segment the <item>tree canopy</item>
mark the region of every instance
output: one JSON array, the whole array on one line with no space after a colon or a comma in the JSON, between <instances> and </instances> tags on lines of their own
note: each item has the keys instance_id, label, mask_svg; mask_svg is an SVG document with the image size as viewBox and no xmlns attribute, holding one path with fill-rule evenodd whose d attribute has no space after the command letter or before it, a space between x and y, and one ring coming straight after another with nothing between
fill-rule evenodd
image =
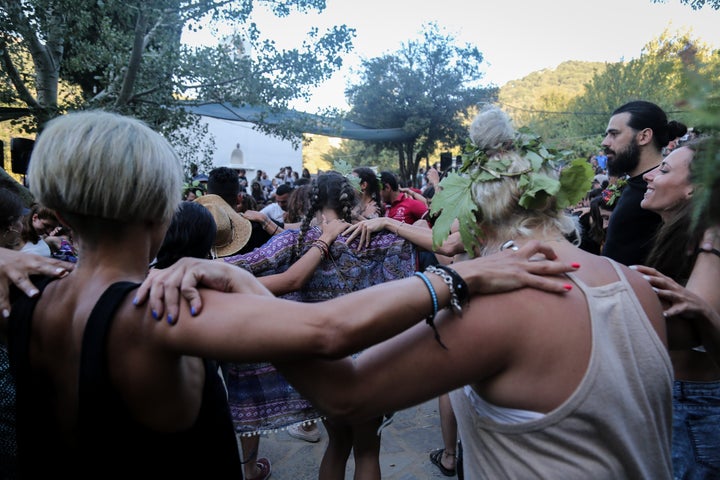
<instances>
[{"instance_id":1,"label":"tree canopy","mask_svg":"<svg viewBox=\"0 0 720 480\"><path fill-rule=\"evenodd\" d=\"M342 63L342 55L352 48L353 30L343 25L322 32L312 28L303 44L289 50L278 50L272 40L264 37L250 18L254 8L265 6L279 16L325 8L325 0L288 0L281 2L270 0L5 0L0 6L0 104L29 107L33 115L26 131L37 131L48 120L67 111L80 109L101 108L135 116L192 150L188 138L204 132L181 133L197 120L174 106L179 100L216 101L267 106L282 111L292 99L309 97L311 88L328 78ZM192 48L181 43L183 29L215 28L221 23L234 25L237 32L214 46ZM263 126L264 130L282 137L298 139L302 133L283 125ZM58 93L61 80L74 87L66 96Z\"/></svg>"},{"instance_id":2,"label":"tree canopy","mask_svg":"<svg viewBox=\"0 0 720 480\"><path fill-rule=\"evenodd\" d=\"M680 0L681 3L687 5L691 6L692 9L697 10L702 9L706 5L713 9L717 10L720 9L720 0ZM653 0L654 3L664 3L668 0Z\"/></svg>"},{"instance_id":3,"label":"tree canopy","mask_svg":"<svg viewBox=\"0 0 720 480\"><path fill-rule=\"evenodd\" d=\"M350 111L348 115L353 122L375 128L401 127L412 135L407 141L376 144L376 151L391 149L397 152L401 179L406 182L415 177L420 162L434 152L441 144L462 145L467 135L468 110L482 101L492 101L496 89L481 86L480 81L483 75L480 68L483 61L482 53L473 45L458 45L455 37L442 31L437 24L431 23L424 25L420 40L412 40L405 43L399 51L363 61L360 81L346 90Z\"/></svg>"}]
</instances>

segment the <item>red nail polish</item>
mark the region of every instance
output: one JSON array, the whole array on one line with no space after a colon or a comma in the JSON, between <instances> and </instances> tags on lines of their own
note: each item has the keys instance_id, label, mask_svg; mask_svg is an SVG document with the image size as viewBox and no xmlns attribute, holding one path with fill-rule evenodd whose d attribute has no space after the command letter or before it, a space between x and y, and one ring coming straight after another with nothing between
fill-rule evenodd
<instances>
[{"instance_id":1,"label":"red nail polish","mask_svg":"<svg viewBox=\"0 0 720 480\"><path fill-rule=\"evenodd\" d=\"M567 291L568 291L572 290L573 286L570 284L567 284L563 285L563 288Z\"/></svg>"},{"instance_id":2,"label":"red nail polish","mask_svg":"<svg viewBox=\"0 0 720 480\"><path fill-rule=\"evenodd\" d=\"M572 267L578 269L576 268L580 268L580 264L576 262L575 262L571 264Z\"/></svg>"}]
</instances>

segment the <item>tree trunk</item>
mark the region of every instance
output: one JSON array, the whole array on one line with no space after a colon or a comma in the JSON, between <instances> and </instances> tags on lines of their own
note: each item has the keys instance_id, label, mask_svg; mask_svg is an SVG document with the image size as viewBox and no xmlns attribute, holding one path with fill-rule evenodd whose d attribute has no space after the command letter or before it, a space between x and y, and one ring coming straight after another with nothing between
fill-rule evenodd
<instances>
[{"instance_id":1,"label":"tree trunk","mask_svg":"<svg viewBox=\"0 0 720 480\"><path fill-rule=\"evenodd\" d=\"M412 165L414 161L414 138L413 140L405 142L399 145L400 160L399 165L399 178L401 183L405 186L412 186L411 175L412 169Z\"/></svg>"}]
</instances>

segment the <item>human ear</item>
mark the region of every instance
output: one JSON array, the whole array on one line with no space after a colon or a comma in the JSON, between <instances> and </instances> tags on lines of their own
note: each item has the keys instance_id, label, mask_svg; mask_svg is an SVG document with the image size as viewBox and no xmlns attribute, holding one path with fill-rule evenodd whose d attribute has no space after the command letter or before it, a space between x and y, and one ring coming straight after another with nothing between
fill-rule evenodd
<instances>
[{"instance_id":1,"label":"human ear","mask_svg":"<svg viewBox=\"0 0 720 480\"><path fill-rule=\"evenodd\" d=\"M653 137L653 130L649 128L645 128L637 133L638 143L638 144L642 145L646 145L650 143L652 141Z\"/></svg>"}]
</instances>

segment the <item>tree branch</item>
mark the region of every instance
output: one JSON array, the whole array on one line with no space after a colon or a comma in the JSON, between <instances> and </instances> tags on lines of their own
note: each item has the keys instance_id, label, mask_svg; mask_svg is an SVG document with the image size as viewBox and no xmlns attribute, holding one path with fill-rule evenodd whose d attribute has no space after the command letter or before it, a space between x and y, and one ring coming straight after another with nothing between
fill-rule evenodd
<instances>
[{"instance_id":1,"label":"tree branch","mask_svg":"<svg viewBox=\"0 0 720 480\"><path fill-rule=\"evenodd\" d=\"M136 23L133 47L121 89L115 104L117 106L125 106L130 100L137 76L139 71L145 44L145 34L148 22L144 12L140 9Z\"/></svg>"},{"instance_id":2,"label":"tree branch","mask_svg":"<svg viewBox=\"0 0 720 480\"><path fill-rule=\"evenodd\" d=\"M240 76L217 82L208 83L204 84L184 85L179 85L180 88L187 89L197 89L211 87L226 85L243 79L245 76Z\"/></svg>"},{"instance_id":3,"label":"tree branch","mask_svg":"<svg viewBox=\"0 0 720 480\"><path fill-rule=\"evenodd\" d=\"M29 91L21 77L20 74L10 56L7 45L4 39L0 39L0 51L3 64L8 75L16 89L22 101L23 101L31 108L41 109L41 107Z\"/></svg>"}]
</instances>

